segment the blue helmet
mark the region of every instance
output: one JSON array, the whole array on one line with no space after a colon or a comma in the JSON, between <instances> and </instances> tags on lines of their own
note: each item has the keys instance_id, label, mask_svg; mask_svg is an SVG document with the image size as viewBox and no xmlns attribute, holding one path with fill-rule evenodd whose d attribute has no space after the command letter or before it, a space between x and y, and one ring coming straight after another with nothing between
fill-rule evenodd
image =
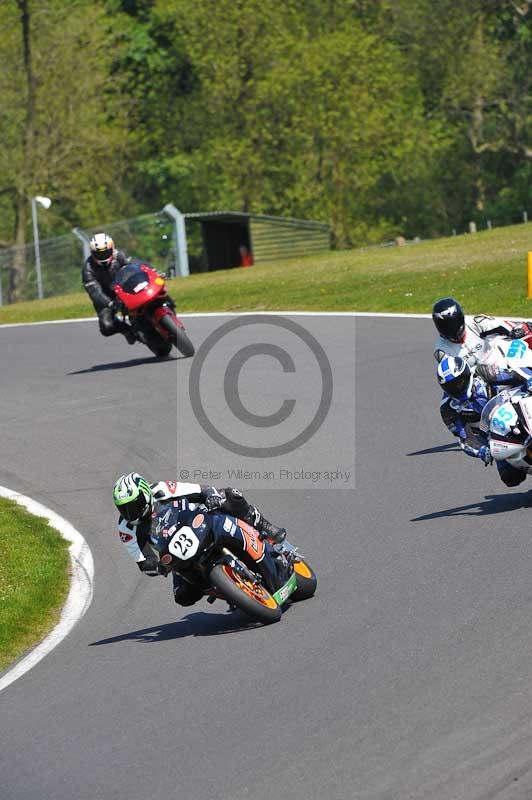
<instances>
[{"instance_id":1,"label":"blue helmet","mask_svg":"<svg viewBox=\"0 0 532 800\"><path fill-rule=\"evenodd\" d=\"M473 376L468 363L461 357L444 356L438 365L437 370L437 378L438 382L444 391L453 398L461 400L465 400L471 397L473 382Z\"/></svg>"}]
</instances>

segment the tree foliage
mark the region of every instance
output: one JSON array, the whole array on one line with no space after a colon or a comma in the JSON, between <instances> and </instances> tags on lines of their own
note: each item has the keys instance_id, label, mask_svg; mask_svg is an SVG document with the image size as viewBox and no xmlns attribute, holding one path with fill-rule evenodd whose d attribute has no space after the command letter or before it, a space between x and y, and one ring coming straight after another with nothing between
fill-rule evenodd
<instances>
[{"instance_id":1,"label":"tree foliage","mask_svg":"<svg viewBox=\"0 0 532 800\"><path fill-rule=\"evenodd\" d=\"M52 210L40 220L44 232L62 223L74 224L82 219L97 218L102 214L114 214L121 206L121 182L116 180L117 172L126 171L125 123L121 108L122 100L114 92L110 76L113 59L114 35L108 23L103 6L82 0L74 0L67 5L57 0L12 0L0 5L0 55L5 68L0 73L0 96L2 144L0 151L0 239L5 243L11 241L22 247L29 233L31 197L39 194L53 197ZM24 269L23 260L18 262L13 277L14 294Z\"/></svg>"},{"instance_id":2,"label":"tree foliage","mask_svg":"<svg viewBox=\"0 0 532 800\"><path fill-rule=\"evenodd\" d=\"M186 211L226 209L313 218L331 223L338 246L378 240L398 234L430 236L465 227L470 219L510 222L532 207L532 91L532 0L309 0L69 0L5 0L0 6L0 120L3 147L0 154L0 244L21 243L30 235L29 200L35 193L51 195L55 202L42 220L44 231L63 231L74 224L90 225L121 216L159 209L170 200Z\"/></svg>"}]
</instances>

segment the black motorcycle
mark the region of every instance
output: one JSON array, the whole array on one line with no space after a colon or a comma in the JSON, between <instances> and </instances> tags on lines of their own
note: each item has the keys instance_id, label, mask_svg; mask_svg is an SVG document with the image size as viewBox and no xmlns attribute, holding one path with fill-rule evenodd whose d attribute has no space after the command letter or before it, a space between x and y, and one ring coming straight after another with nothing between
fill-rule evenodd
<instances>
[{"instance_id":1,"label":"black motorcycle","mask_svg":"<svg viewBox=\"0 0 532 800\"><path fill-rule=\"evenodd\" d=\"M295 601L307 599L315 593L317 581L314 571L290 544L274 545L261 539L257 531L242 520L219 513L183 507L178 503L162 503L157 506L152 525L151 542L158 553L162 569L168 573L175 571L202 589L209 603L219 598L240 609L249 616L267 624L279 621L282 614L282 607L288 600ZM282 559L284 574L288 577L279 588L266 587L264 578L257 567L257 557L269 548L267 555L275 559ZM238 528L246 544L246 552L237 555L227 545L221 546L219 533L222 529L232 537Z\"/></svg>"}]
</instances>

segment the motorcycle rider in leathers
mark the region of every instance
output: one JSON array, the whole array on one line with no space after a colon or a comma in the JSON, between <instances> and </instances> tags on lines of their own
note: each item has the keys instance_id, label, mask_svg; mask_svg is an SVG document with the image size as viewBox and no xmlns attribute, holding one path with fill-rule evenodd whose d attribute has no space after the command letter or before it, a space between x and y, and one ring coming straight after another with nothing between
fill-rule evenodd
<instances>
[{"instance_id":1,"label":"motorcycle rider in leathers","mask_svg":"<svg viewBox=\"0 0 532 800\"><path fill-rule=\"evenodd\" d=\"M452 434L459 439L459 447L469 456L481 459L487 467L492 461L487 436L479 427L482 411L489 400L503 390L516 386L521 386L528 390L532 390L532 373L524 368L521 373L513 370L502 370L492 365L479 365L471 369L467 361L460 357L444 356L438 364L436 374L438 382L444 392L440 407L440 412L443 422ZM516 469L507 461L495 461L499 476L506 486L516 486L526 478L526 474Z\"/></svg>"},{"instance_id":2,"label":"motorcycle rider in leathers","mask_svg":"<svg viewBox=\"0 0 532 800\"><path fill-rule=\"evenodd\" d=\"M471 367L479 363L484 363L491 348L489 337L493 335L504 335L516 340L532 333L532 324L525 322L517 324L499 320L493 317L482 315L464 317L463 311L459 303L452 297L439 299L434 305L432 311L432 318L439 334L435 344L434 357L439 363L444 355L458 356L466 360Z\"/></svg>"},{"instance_id":3,"label":"motorcycle rider in leathers","mask_svg":"<svg viewBox=\"0 0 532 800\"><path fill-rule=\"evenodd\" d=\"M159 561L150 545L150 537L153 509L167 503L182 502L189 508L199 507L211 511L218 511L240 519L254 527L259 533L259 537L273 544L281 544L286 536L286 530L268 522L256 507L248 503L240 491L231 487L220 489L211 486L171 481L159 481L150 485L139 473L131 473L121 476L116 482L113 491L113 499L120 514L118 528L120 538L142 572L150 576L167 573L164 567ZM281 558L273 557L269 550L264 555L257 567L270 591L274 591L282 585L289 576L286 562ZM203 589L173 570L173 588L175 602L183 606L191 606L204 596ZM230 536L227 532L228 546L244 551L244 544L236 535Z\"/></svg>"},{"instance_id":4,"label":"motorcycle rider in leathers","mask_svg":"<svg viewBox=\"0 0 532 800\"><path fill-rule=\"evenodd\" d=\"M90 297L98 317L100 331L105 337L120 333L124 335L129 344L133 344L137 339L130 325L114 316L114 302L116 298L112 285L119 270L130 261L124 252L116 249L112 238L105 233L97 233L90 239L90 255L86 260L82 269L82 277L83 285Z\"/></svg>"}]
</instances>

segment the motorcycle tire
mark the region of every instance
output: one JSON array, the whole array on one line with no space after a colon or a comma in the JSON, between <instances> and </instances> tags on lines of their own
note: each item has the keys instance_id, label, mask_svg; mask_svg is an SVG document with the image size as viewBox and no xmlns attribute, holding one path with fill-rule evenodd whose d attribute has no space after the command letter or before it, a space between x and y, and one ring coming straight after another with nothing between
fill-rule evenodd
<instances>
[{"instance_id":1,"label":"motorcycle tire","mask_svg":"<svg viewBox=\"0 0 532 800\"><path fill-rule=\"evenodd\" d=\"M303 559L299 559L293 563L293 568L296 575L297 587L291 596L289 600L298 601L307 599L314 595L317 587L317 578L315 573Z\"/></svg>"},{"instance_id":2,"label":"motorcycle tire","mask_svg":"<svg viewBox=\"0 0 532 800\"><path fill-rule=\"evenodd\" d=\"M186 357L190 357L194 355L195 349L192 343L183 329L179 327L173 318L168 313L162 317L159 323L161 327L163 327L168 331L170 340L175 347Z\"/></svg>"},{"instance_id":3,"label":"motorcycle tire","mask_svg":"<svg viewBox=\"0 0 532 800\"><path fill-rule=\"evenodd\" d=\"M141 317L134 322L133 327L139 341L146 345L153 354L158 357L165 357L169 355L172 349L172 343L165 338L154 329L153 325L149 319Z\"/></svg>"},{"instance_id":4,"label":"motorcycle tire","mask_svg":"<svg viewBox=\"0 0 532 800\"><path fill-rule=\"evenodd\" d=\"M212 584L223 596L229 603L237 607L249 616L266 624L274 623L280 620L282 612L280 607L272 596L264 587L255 585L245 579L227 563L222 563L214 566L209 575L209 579Z\"/></svg>"},{"instance_id":5,"label":"motorcycle tire","mask_svg":"<svg viewBox=\"0 0 532 800\"><path fill-rule=\"evenodd\" d=\"M148 334L145 333L144 336L146 344L153 354L159 357L165 357L169 355L172 349L172 343L164 339L156 333Z\"/></svg>"}]
</instances>

